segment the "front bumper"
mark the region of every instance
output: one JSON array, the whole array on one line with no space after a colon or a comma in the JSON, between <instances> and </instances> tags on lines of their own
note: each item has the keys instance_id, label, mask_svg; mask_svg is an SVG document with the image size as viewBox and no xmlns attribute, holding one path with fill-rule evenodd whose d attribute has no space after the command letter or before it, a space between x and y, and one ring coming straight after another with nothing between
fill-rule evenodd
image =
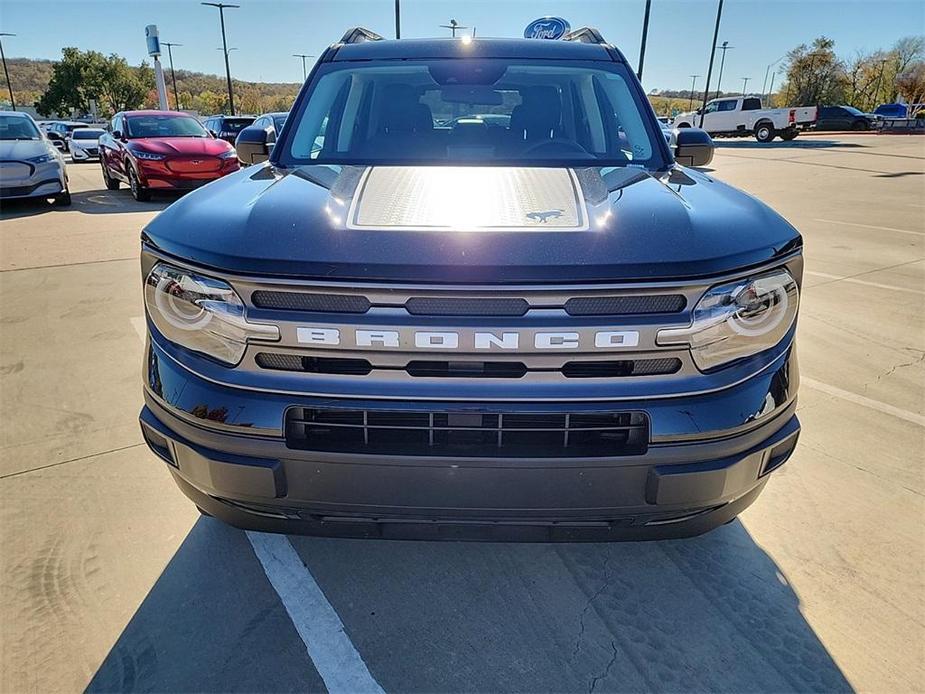
<instances>
[{"instance_id":1,"label":"front bumper","mask_svg":"<svg viewBox=\"0 0 925 694\"><path fill-rule=\"evenodd\" d=\"M501 458L365 455L288 449L281 428L287 407L332 406L332 400L244 390L209 382L179 366L155 345L150 345L141 427L150 449L166 461L181 490L206 512L239 527L272 531L392 538L562 540L653 539L697 535L732 519L758 496L771 472L785 462L793 451L801 428L795 415L798 369L792 349L758 375L721 391L672 398L618 402L618 408L645 410L651 423L650 444L644 455L585 458ZM415 406L447 409L447 403L424 403ZM514 408L515 404L491 403L492 409Z\"/></svg>"},{"instance_id":2,"label":"front bumper","mask_svg":"<svg viewBox=\"0 0 925 694\"><path fill-rule=\"evenodd\" d=\"M142 185L148 188L159 190L192 190L200 187L240 169L240 165L236 158L224 160L218 169L198 172L194 171L180 172L172 170L169 165L169 160L161 161L152 161L138 160L136 168Z\"/></svg>"},{"instance_id":3,"label":"front bumper","mask_svg":"<svg viewBox=\"0 0 925 694\"><path fill-rule=\"evenodd\" d=\"M80 161L99 160L99 152L98 148L92 150L82 149L71 145L70 150L72 159L76 161Z\"/></svg>"},{"instance_id":4,"label":"front bumper","mask_svg":"<svg viewBox=\"0 0 925 694\"><path fill-rule=\"evenodd\" d=\"M4 185L0 186L0 199L7 199L49 197L59 194L64 191L64 185L59 178L52 178L22 185Z\"/></svg>"}]
</instances>

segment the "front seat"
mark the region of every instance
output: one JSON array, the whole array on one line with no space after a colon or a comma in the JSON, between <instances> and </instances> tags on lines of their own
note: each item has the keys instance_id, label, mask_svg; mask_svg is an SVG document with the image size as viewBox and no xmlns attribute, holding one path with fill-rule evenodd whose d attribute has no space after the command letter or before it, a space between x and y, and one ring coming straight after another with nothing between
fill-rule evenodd
<instances>
[{"instance_id":1,"label":"front seat","mask_svg":"<svg viewBox=\"0 0 925 694\"><path fill-rule=\"evenodd\" d=\"M559 91L556 87L543 85L527 87L520 90L522 103L514 108L511 113L510 130L515 140L519 142L535 142L543 140L550 140L556 137L560 127L562 109Z\"/></svg>"}]
</instances>

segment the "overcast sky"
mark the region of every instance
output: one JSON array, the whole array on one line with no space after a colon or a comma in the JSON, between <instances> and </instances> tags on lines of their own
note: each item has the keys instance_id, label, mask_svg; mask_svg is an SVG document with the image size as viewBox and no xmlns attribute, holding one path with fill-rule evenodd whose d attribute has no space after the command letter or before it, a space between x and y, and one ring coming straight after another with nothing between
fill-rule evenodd
<instances>
[{"instance_id":1,"label":"overcast sky","mask_svg":"<svg viewBox=\"0 0 925 694\"><path fill-rule=\"evenodd\" d=\"M175 67L216 74L223 72L218 11L193 0L0 0L0 29L19 35L3 39L6 56L55 59L64 45L121 54L135 65L145 58L144 26L153 23L160 28L161 40L184 44L174 50ZM925 3L921 0L761 0L726 0L719 39L735 47L727 55L723 84L728 89L741 88L743 76L751 77L749 89L760 89L767 66L798 44L823 34L835 39L838 53L847 56L858 50L885 48L904 35L925 33ZM292 53L318 54L352 25L363 25L388 37L394 37L393 0L233 0L242 8L225 11L229 46L239 48L230 54L233 77L253 81L301 81L301 63ZM521 36L526 23L547 13L564 17L575 28L586 24L599 28L608 40L621 48L635 67L638 57L645 0L402 0L402 37L426 37L448 35L440 26L452 18L477 30L477 36ZM653 0L643 83L646 89L689 88L691 74L705 75L718 0Z\"/></svg>"}]
</instances>

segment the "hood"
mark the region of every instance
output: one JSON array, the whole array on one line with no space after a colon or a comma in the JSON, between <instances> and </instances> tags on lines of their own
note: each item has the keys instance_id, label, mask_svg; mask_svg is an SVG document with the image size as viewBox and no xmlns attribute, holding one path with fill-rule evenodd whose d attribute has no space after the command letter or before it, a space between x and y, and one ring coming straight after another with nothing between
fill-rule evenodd
<instances>
[{"instance_id":1,"label":"hood","mask_svg":"<svg viewBox=\"0 0 925 694\"><path fill-rule=\"evenodd\" d=\"M785 220L752 197L703 174L678 167L658 175L632 168L374 167L316 165L281 171L268 164L229 175L181 199L154 219L145 231L148 242L167 253L202 266L241 273L331 280L484 283L617 281L706 277L765 263L799 248L801 237Z\"/></svg>"},{"instance_id":2,"label":"hood","mask_svg":"<svg viewBox=\"0 0 925 694\"><path fill-rule=\"evenodd\" d=\"M25 160L40 156L50 151L56 152L47 140L42 139L38 140L0 140L0 160Z\"/></svg>"},{"instance_id":3,"label":"hood","mask_svg":"<svg viewBox=\"0 0 925 694\"><path fill-rule=\"evenodd\" d=\"M194 156L198 155L217 156L230 150L230 145L223 140L203 137L167 137L163 138L142 138L130 140L130 148L170 156Z\"/></svg>"}]
</instances>

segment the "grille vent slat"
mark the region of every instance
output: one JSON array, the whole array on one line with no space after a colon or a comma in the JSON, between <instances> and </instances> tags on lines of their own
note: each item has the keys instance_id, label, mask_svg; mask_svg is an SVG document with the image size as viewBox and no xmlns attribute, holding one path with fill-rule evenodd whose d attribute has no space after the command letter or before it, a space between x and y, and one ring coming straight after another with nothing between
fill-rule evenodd
<instances>
[{"instance_id":1,"label":"grille vent slat","mask_svg":"<svg viewBox=\"0 0 925 694\"><path fill-rule=\"evenodd\" d=\"M339 408L312 408L292 407L286 413L286 443L290 449L377 454L485 457L603 457L640 455L646 453L649 437L648 417L643 412L507 413L478 412L382 410Z\"/></svg>"},{"instance_id":2,"label":"grille vent slat","mask_svg":"<svg viewBox=\"0 0 925 694\"><path fill-rule=\"evenodd\" d=\"M567 313L578 316L603 315L638 315L662 313L676 313L682 311L686 305L686 296L675 294L658 295L618 296L588 297L577 297L567 300L564 306Z\"/></svg>"},{"instance_id":3,"label":"grille vent slat","mask_svg":"<svg viewBox=\"0 0 925 694\"><path fill-rule=\"evenodd\" d=\"M368 312L371 306L369 301L365 296L353 295L326 294L283 291L273 291L260 290L253 292L251 299L255 307L279 310L336 313L361 314Z\"/></svg>"},{"instance_id":4,"label":"grille vent slat","mask_svg":"<svg viewBox=\"0 0 925 694\"><path fill-rule=\"evenodd\" d=\"M452 316L522 316L529 310L529 304L525 299L517 298L451 298L429 297L411 297L404 306L411 315Z\"/></svg>"}]
</instances>

